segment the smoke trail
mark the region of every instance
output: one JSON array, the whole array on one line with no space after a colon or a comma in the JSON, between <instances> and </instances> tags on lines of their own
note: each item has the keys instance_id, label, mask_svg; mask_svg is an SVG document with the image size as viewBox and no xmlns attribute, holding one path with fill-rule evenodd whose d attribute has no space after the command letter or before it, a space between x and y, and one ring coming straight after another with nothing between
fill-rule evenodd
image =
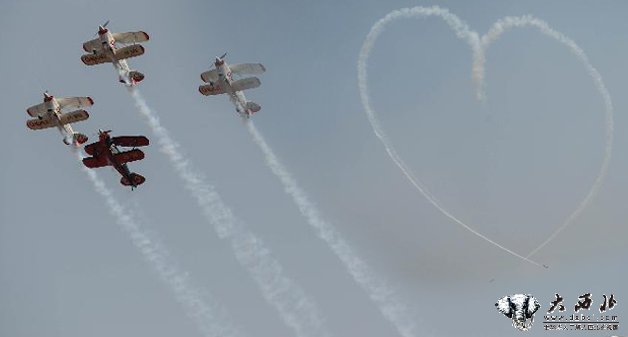
<instances>
[{"instance_id":1,"label":"smoke trail","mask_svg":"<svg viewBox=\"0 0 628 337\"><path fill-rule=\"evenodd\" d=\"M231 211L223 202L213 186L207 183L204 178L192 168L190 163L181 153L179 144L172 139L168 131L160 123L158 118L148 106L136 88L130 88L130 92L140 113L146 118L153 132L157 136L161 151L167 155L178 174L185 183L186 187L196 199L206 218L213 226L219 237L224 239L229 238L236 257L241 265L245 268L257 283L261 290L264 299L276 308L285 324L294 330L297 336L325 336L329 335L319 314L315 303L305 294L303 290L284 274L282 266L271 256L270 252L259 238L244 229L241 222L235 218Z\"/></svg>"},{"instance_id":2,"label":"smoke trail","mask_svg":"<svg viewBox=\"0 0 628 337\"><path fill-rule=\"evenodd\" d=\"M211 337L226 336L236 337L241 335L226 318L222 312L217 312L216 308L203 301L202 296L192 285L187 274L177 269L169 259L169 253L159 242L151 238L146 232L142 231L133 218L129 215L94 171L86 168L81 164L82 168L98 193L104 198L110 211L124 231L129 235L133 244L141 253L144 259L151 264L163 282L167 284L174 293L176 299L184 306L187 313L196 323L205 336ZM80 151L74 150L79 161L83 158Z\"/></svg>"},{"instance_id":3,"label":"smoke trail","mask_svg":"<svg viewBox=\"0 0 628 337\"><path fill-rule=\"evenodd\" d=\"M588 74L593 80L596 88L600 94L603 100L605 108L605 142L604 155L600 169L588 193L578 206L549 237L527 255L527 257L531 257L553 240L556 236L576 219L594 198L600 189L609 167L612 155L613 135L614 131L613 108L612 100L599 72L590 62L587 55L584 52L574 41L563 34L550 27L547 23L530 15L518 17L506 17L497 21L488 32L481 39L482 50L487 50L490 45L494 42L504 33L513 28L531 27L536 28L543 34L559 42L567 47L584 65ZM475 59L477 63L474 68L478 68L479 72L484 73L485 59ZM483 88L485 83L479 82L479 87Z\"/></svg>"},{"instance_id":4,"label":"smoke trail","mask_svg":"<svg viewBox=\"0 0 628 337\"><path fill-rule=\"evenodd\" d=\"M428 16L437 16L443 19L455 33L457 37L463 39L471 46L475 59L483 59L483 52L479 44L478 34L469 30L468 26L456 16L445 9L438 7L415 7L392 11L373 25L364 42L359 55L358 64L358 82L361 100L370 123L376 135L381 141L390 157L407 178L424 197L444 215L471 233L504 251L520 259L539 266L540 264L509 249L478 232L457 218L443 207L430 192L414 175L397 153L392 143L388 138L381 126L374 110L371 106L368 94L366 65L368 58L376 40L383 31L386 25L401 18L411 18L415 17L422 18ZM483 80L483 73L474 67L473 76L479 81Z\"/></svg>"},{"instance_id":5,"label":"smoke trail","mask_svg":"<svg viewBox=\"0 0 628 337\"><path fill-rule=\"evenodd\" d=\"M316 206L312 203L293 177L280 162L270 147L252 122L248 120L247 127L255 142L259 146L263 153L267 164L272 171L280 180L286 193L292 197L302 215L306 218L309 224L315 228L318 234L331 248L347 269L352 277L378 306L381 312L395 327L401 335L406 337L415 336L416 327L406 308L396 297L394 293L383 280L377 277L366 263L358 257L351 247L334 227L323 219Z\"/></svg>"}]
</instances>

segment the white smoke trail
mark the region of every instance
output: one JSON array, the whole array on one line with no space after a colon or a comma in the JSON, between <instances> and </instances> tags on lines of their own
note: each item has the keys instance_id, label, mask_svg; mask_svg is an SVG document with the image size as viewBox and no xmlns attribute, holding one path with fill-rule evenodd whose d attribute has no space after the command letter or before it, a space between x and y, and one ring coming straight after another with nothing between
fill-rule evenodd
<instances>
[{"instance_id":1,"label":"white smoke trail","mask_svg":"<svg viewBox=\"0 0 628 337\"><path fill-rule=\"evenodd\" d=\"M442 18L456 34L460 38L466 41L471 46L475 59L483 59L483 52L479 45L478 34L469 30L468 26L457 17L445 9L438 7L414 7L393 11L375 23L366 37L360 52L358 62L358 82L361 100L370 123L376 135L381 141L390 157L416 189L434 206L444 215L468 231L504 251L520 259L539 266L540 264L511 250L496 242L475 230L446 210L436 199L426 187L416 178L396 151L394 146L385 133L379 122L374 109L370 105L367 83L367 61L374 44L376 40L383 31L386 25L401 18L436 16ZM483 74L474 68L473 76L479 80L483 80Z\"/></svg>"},{"instance_id":2,"label":"white smoke trail","mask_svg":"<svg viewBox=\"0 0 628 337\"><path fill-rule=\"evenodd\" d=\"M265 300L275 307L285 324L294 330L297 336L325 336L329 335L320 316L316 304L305 294L303 290L284 274L283 268L272 256L262 241L250 232L244 229L241 222L235 218L230 209L224 204L219 195L211 185L206 182L203 176L195 171L188 160L182 155L179 144L172 139L168 131L160 123L158 118L148 106L136 88L130 88L130 92L140 113L146 118L153 132L157 136L161 151L166 154L178 174L185 183L186 187L196 199L206 218L212 225L220 238L229 239L237 259L257 283Z\"/></svg>"},{"instance_id":3,"label":"white smoke trail","mask_svg":"<svg viewBox=\"0 0 628 337\"><path fill-rule=\"evenodd\" d=\"M281 164L272 150L255 126L252 121L248 121L247 127L255 142L263 152L266 163L271 170L280 180L286 193L292 197L302 215L306 218L309 224L316 229L319 236L330 246L332 250L345 266L352 277L378 306L381 312L395 327L403 337L416 336L416 327L406 307L397 299L395 294L383 280L377 277L367 264L358 256L335 228L323 219L320 213L285 167Z\"/></svg>"},{"instance_id":4,"label":"white smoke trail","mask_svg":"<svg viewBox=\"0 0 628 337\"><path fill-rule=\"evenodd\" d=\"M600 169L590 189L585 197L578 206L549 237L529 253L526 257L531 257L539 251L555 238L580 215L583 211L595 197L600 189L609 167L612 155L613 135L614 131L613 106L610 94L607 89L599 72L590 62L587 55L584 52L574 41L563 34L550 27L547 23L530 15L518 17L506 17L497 21L488 32L481 39L482 50L487 50L490 45L494 42L504 33L512 28L529 27L537 28L543 34L559 42L564 45L581 61L590 77L593 79L595 86L603 100L605 108L605 142L604 155ZM475 59L477 63L474 68L478 68L478 71L483 74L485 73L484 65L485 59ZM484 88L485 86L483 82L479 82L479 87Z\"/></svg>"},{"instance_id":5,"label":"white smoke trail","mask_svg":"<svg viewBox=\"0 0 628 337\"><path fill-rule=\"evenodd\" d=\"M94 171L86 168L81 164L82 168L92 183L97 193L104 198L109 209L119 225L130 237L133 244L140 252L145 260L155 269L161 280L169 286L178 301L184 306L188 316L194 320L205 336L211 337L228 336L235 337L241 335L227 318L223 312L218 312L216 308L211 306L203 300L203 297L199 291L195 290L189 279L188 274L182 272L170 261L168 251L156 240L151 238L146 232L142 231L138 224L126 211ZM82 157L81 153L75 150L78 160L81 161Z\"/></svg>"},{"instance_id":6,"label":"white smoke trail","mask_svg":"<svg viewBox=\"0 0 628 337\"><path fill-rule=\"evenodd\" d=\"M372 28L363 45L358 62L358 80L361 98L367 115L376 135L383 143L389 155L415 187L437 208L445 215L474 234L504 250L520 258L522 257L507 249L474 230L444 209L436 199L420 182L412 173L397 153L381 127L374 110L370 106L367 85L366 62L377 37L382 33L386 24L401 18L437 16L443 19L457 35L471 46L473 57L472 76L477 86L477 98L485 100L485 54L489 46L505 32L516 27L531 27L536 28L543 34L563 44L582 62L593 81L604 102L605 108L605 142L604 155L600 169L589 191L579 205L547 239L529 253L524 260L534 263L528 259L539 251L555 238L581 214L598 193L608 170L612 154L613 132L614 132L613 107L610 95L598 71L592 65L583 50L571 39L552 28L545 22L532 16L512 17L507 17L497 21L486 35L479 38L477 33L469 30L468 26L447 10L439 7L415 7L393 11L377 22Z\"/></svg>"}]
</instances>

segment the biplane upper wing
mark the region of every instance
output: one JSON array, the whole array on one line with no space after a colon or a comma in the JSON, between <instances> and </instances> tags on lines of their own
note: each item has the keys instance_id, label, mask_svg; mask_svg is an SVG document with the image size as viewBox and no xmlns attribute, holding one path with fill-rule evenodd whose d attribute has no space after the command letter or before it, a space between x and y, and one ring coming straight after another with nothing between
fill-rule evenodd
<instances>
[{"instance_id":1,"label":"biplane upper wing","mask_svg":"<svg viewBox=\"0 0 628 337\"><path fill-rule=\"evenodd\" d=\"M27 109L27 113L32 117L34 117L43 116L47 111L46 107L46 103L42 103L32 106Z\"/></svg>"},{"instance_id":2,"label":"biplane upper wing","mask_svg":"<svg viewBox=\"0 0 628 337\"><path fill-rule=\"evenodd\" d=\"M143 42L149 40L149 38L148 34L142 31L138 31L136 32L114 33L112 35L116 42L126 44Z\"/></svg>"},{"instance_id":3,"label":"biplane upper wing","mask_svg":"<svg viewBox=\"0 0 628 337\"><path fill-rule=\"evenodd\" d=\"M98 52L94 54L85 54L81 56L81 59L85 65L90 65L88 66L95 65L110 62L112 62L111 61L108 56L101 52Z\"/></svg>"},{"instance_id":4,"label":"biplane upper wing","mask_svg":"<svg viewBox=\"0 0 628 337\"><path fill-rule=\"evenodd\" d=\"M98 168L108 166L109 164L105 155L100 155L93 157L89 157L82 159L83 164L87 167L90 168Z\"/></svg>"},{"instance_id":5,"label":"biplane upper wing","mask_svg":"<svg viewBox=\"0 0 628 337\"><path fill-rule=\"evenodd\" d=\"M114 160L119 164L122 164L134 161L136 161L144 159L145 155L144 154L141 150L137 149L132 150L118 153L113 156Z\"/></svg>"},{"instance_id":6,"label":"biplane upper wing","mask_svg":"<svg viewBox=\"0 0 628 337\"><path fill-rule=\"evenodd\" d=\"M68 108L77 109L79 108L92 106L94 103L93 99L90 97L65 97L63 98L58 98L57 101L61 108Z\"/></svg>"},{"instance_id":7,"label":"biplane upper wing","mask_svg":"<svg viewBox=\"0 0 628 337\"><path fill-rule=\"evenodd\" d=\"M216 85L206 84L208 85L203 85L199 86L199 92L202 94L206 96L223 94L225 93L224 88L220 85Z\"/></svg>"},{"instance_id":8,"label":"biplane upper wing","mask_svg":"<svg viewBox=\"0 0 628 337\"><path fill-rule=\"evenodd\" d=\"M100 38L96 38L83 43L83 47L84 51L88 52L92 52L94 50L100 50L101 48L101 42Z\"/></svg>"},{"instance_id":9,"label":"biplane upper wing","mask_svg":"<svg viewBox=\"0 0 628 337\"><path fill-rule=\"evenodd\" d=\"M99 156L104 153L105 153L106 147L100 142L94 142L96 143L92 143L85 146L84 149L87 154L91 156Z\"/></svg>"},{"instance_id":10,"label":"biplane upper wing","mask_svg":"<svg viewBox=\"0 0 628 337\"><path fill-rule=\"evenodd\" d=\"M205 82L207 83L212 82L216 82L218 79L218 74L216 69L213 69L202 73L201 75L201 79Z\"/></svg>"},{"instance_id":11,"label":"biplane upper wing","mask_svg":"<svg viewBox=\"0 0 628 337\"><path fill-rule=\"evenodd\" d=\"M265 68L262 64L258 63L255 64L251 63L248 63L244 64L239 64L231 65L229 66L233 74L251 74L256 75L264 73L266 69Z\"/></svg>"},{"instance_id":12,"label":"biplane upper wing","mask_svg":"<svg viewBox=\"0 0 628 337\"><path fill-rule=\"evenodd\" d=\"M60 114L60 123L62 124L66 124L73 123L85 120L89 118L89 114L84 110L76 110L74 111Z\"/></svg>"},{"instance_id":13,"label":"biplane upper wing","mask_svg":"<svg viewBox=\"0 0 628 337\"><path fill-rule=\"evenodd\" d=\"M149 141L146 137L142 136L117 136L119 137L115 137L111 138L111 141L116 145L126 147L136 147L147 146L149 145Z\"/></svg>"},{"instance_id":14,"label":"biplane upper wing","mask_svg":"<svg viewBox=\"0 0 628 337\"><path fill-rule=\"evenodd\" d=\"M53 119L47 116L41 119L37 118L38 119L31 119L26 122L27 127L33 130L36 130L48 128L56 126L56 124Z\"/></svg>"}]
</instances>

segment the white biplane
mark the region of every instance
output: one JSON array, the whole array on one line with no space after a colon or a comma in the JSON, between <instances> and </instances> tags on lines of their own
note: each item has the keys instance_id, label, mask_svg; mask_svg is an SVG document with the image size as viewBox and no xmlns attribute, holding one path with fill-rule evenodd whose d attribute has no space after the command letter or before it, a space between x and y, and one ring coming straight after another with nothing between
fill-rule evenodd
<instances>
[{"instance_id":1,"label":"white biplane","mask_svg":"<svg viewBox=\"0 0 628 337\"><path fill-rule=\"evenodd\" d=\"M144 47L137 43L149 40L148 34L142 31L134 32L116 33L112 33L106 28L108 22L98 27L98 37L83 44L83 49L90 54L81 55L82 62L89 66L105 63L112 63L114 67L119 73L119 82L127 84L134 85L144 79L144 74L130 69L126 61L127 58L136 57L144 54ZM131 44L127 46L117 47L116 42L124 45Z\"/></svg>"},{"instance_id":2,"label":"white biplane","mask_svg":"<svg viewBox=\"0 0 628 337\"><path fill-rule=\"evenodd\" d=\"M242 91L259 87L261 83L257 77L250 77L237 79L237 76L243 74L260 74L265 72L265 67L261 64L240 64L228 65L224 60L226 53L220 57L216 57L214 64L215 68L201 74L201 79L208 84L199 86L200 93L206 96L223 94L227 94L236 107L236 111L244 118L248 118L254 113L262 109L259 105L252 101L248 101ZM235 74L236 80L233 79Z\"/></svg>"},{"instance_id":3,"label":"white biplane","mask_svg":"<svg viewBox=\"0 0 628 337\"><path fill-rule=\"evenodd\" d=\"M78 108L94 105L93 99L89 97L74 97L56 98L46 92L44 94L44 102L28 108L27 113L35 119L29 119L26 123L27 127L33 130L45 129L56 126L64 137L63 142L67 145L73 144L78 145L85 143L89 138L85 135L74 131L69 124L85 120L89 118L87 111ZM74 109L80 109L68 112L63 112L65 108Z\"/></svg>"}]
</instances>

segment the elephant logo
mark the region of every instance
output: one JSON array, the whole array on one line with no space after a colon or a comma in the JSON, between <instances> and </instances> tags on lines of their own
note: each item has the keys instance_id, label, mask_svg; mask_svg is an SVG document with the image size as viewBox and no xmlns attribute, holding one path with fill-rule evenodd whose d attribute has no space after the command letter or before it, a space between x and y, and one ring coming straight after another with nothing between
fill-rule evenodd
<instances>
[{"instance_id":1,"label":"elephant logo","mask_svg":"<svg viewBox=\"0 0 628 337\"><path fill-rule=\"evenodd\" d=\"M537 299L528 294L513 294L515 295L504 296L495 303L497 310L512 320L512 326L521 331L525 331L529 330L533 322L533 316L540 307L540 305Z\"/></svg>"}]
</instances>

